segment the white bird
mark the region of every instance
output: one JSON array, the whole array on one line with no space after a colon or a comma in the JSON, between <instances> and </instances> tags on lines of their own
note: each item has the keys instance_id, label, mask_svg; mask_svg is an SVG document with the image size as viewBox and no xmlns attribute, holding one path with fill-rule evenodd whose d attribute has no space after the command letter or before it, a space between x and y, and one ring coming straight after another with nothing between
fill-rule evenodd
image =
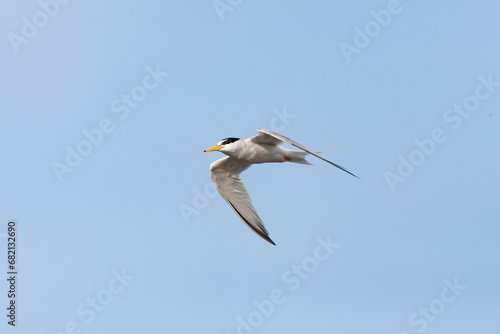
<instances>
[{"instance_id":1,"label":"white bird","mask_svg":"<svg viewBox=\"0 0 500 334\"><path fill-rule=\"evenodd\" d=\"M219 193L243 221L256 233L271 244L276 245L270 238L269 234L257 212L253 206L248 192L238 175L253 164L290 162L311 165L304 157L309 154L313 155L348 173L353 176L358 177L341 166L330 161L310 149L286 137L265 129L258 129L259 134L250 138L224 138L214 146L203 152L219 151L229 156L213 162L210 166L211 177ZM284 142L301 149L302 151L295 151L279 146Z\"/></svg>"}]
</instances>

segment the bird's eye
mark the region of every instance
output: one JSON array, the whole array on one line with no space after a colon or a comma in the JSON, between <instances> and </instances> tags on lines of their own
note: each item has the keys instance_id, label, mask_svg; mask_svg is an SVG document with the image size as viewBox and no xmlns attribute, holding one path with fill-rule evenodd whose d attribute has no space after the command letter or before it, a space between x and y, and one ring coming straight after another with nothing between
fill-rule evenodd
<instances>
[{"instance_id":1,"label":"bird's eye","mask_svg":"<svg viewBox=\"0 0 500 334\"><path fill-rule=\"evenodd\" d=\"M234 142L238 140L239 140L239 138L235 138L231 137L230 138L226 138L222 140L219 142L219 146L223 146Z\"/></svg>"}]
</instances>

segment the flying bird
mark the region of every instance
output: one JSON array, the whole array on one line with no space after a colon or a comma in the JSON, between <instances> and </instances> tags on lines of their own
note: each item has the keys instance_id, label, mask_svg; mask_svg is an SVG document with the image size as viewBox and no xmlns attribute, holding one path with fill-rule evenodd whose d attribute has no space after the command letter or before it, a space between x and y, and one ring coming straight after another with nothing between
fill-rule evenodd
<instances>
[{"instance_id":1,"label":"flying bird","mask_svg":"<svg viewBox=\"0 0 500 334\"><path fill-rule=\"evenodd\" d=\"M214 162L210 166L210 174L218 192L242 220L256 233L271 244L276 245L270 238L269 234L257 212L253 206L248 192L241 180L239 175L253 164L290 162L311 165L304 157L309 154L319 158L353 176L359 178L343 167L330 161L314 151L286 137L265 129L258 129L258 134L250 138L236 138L232 137L223 139L214 146L203 152L220 151L228 156ZM280 146L284 142L303 150L301 151L291 150Z\"/></svg>"}]
</instances>

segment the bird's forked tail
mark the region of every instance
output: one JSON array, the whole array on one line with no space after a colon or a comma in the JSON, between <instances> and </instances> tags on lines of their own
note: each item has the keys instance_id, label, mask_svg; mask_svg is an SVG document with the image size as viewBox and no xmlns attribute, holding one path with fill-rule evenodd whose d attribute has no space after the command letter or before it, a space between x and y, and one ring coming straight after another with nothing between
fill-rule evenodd
<instances>
[{"instance_id":1,"label":"bird's forked tail","mask_svg":"<svg viewBox=\"0 0 500 334\"><path fill-rule=\"evenodd\" d=\"M291 159L288 161L295 163L309 165L313 165L304 158L309 154L307 152L290 150L287 152L287 156Z\"/></svg>"}]
</instances>

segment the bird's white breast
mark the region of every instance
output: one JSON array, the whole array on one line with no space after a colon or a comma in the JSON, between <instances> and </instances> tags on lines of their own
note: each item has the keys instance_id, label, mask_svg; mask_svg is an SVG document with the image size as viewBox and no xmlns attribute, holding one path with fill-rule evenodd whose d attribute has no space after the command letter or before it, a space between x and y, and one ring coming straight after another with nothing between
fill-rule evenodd
<instances>
[{"instance_id":1,"label":"bird's white breast","mask_svg":"<svg viewBox=\"0 0 500 334\"><path fill-rule=\"evenodd\" d=\"M229 146L227 152L222 152L233 157L254 164L261 163L280 162L284 162L284 150L280 146L272 145L260 145L253 142L247 138L238 141L231 145L230 149L229 151Z\"/></svg>"}]
</instances>

